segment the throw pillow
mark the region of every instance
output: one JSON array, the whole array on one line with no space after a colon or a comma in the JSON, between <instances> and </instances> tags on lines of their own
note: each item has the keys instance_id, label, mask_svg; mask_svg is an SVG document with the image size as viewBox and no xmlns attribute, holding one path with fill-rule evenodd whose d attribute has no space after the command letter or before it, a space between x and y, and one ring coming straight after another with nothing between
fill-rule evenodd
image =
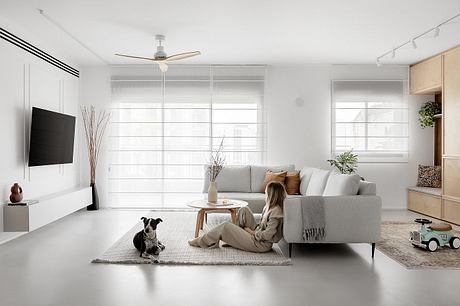
<instances>
[{"instance_id":1,"label":"throw pillow","mask_svg":"<svg viewBox=\"0 0 460 306\"><path fill-rule=\"evenodd\" d=\"M440 166L429 166L419 165L418 168L418 178L417 185L418 187L422 187L441 188L442 179L441 168Z\"/></svg>"},{"instance_id":2,"label":"throw pillow","mask_svg":"<svg viewBox=\"0 0 460 306\"><path fill-rule=\"evenodd\" d=\"M320 196L323 194L330 172L329 170L316 169L313 173L311 177L306 191L306 195L309 196Z\"/></svg>"},{"instance_id":3,"label":"throw pillow","mask_svg":"<svg viewBox=\"0 0 460 306\"><path fill-rule=\"evenodd\" d=\"M263 182L261 187L260 192L265 193L266 186L271 182L273 181L277 181L282 183L284 184L287 173L286 171L282 172L273 172L269 170L267 172L266 170L265 178Z\"/></svg>"},{"instance_id":4,"label":"throw pillow","mask_svg":"<svg viewBox=\"0 0 460 306\"><path fill-rule=\"evenodd\" d=\"M293 172L289 172L286 174L285 181L285 188L288 195L296 195L300 194L300 188L299 190L300 184L300 173L297 171Z\"/></svg>"},{"instance_id":5,"label":"throw pillow","mask_svg":"<svg viewBox=\"0 0 460 306\"><path fill-rule=\"evenodd\" d=\"M325 189L323 193L324 196L338 196L355 195L358 193L359 185L361 179L359 175L355 174L351 174L331 173L329 176Z\"/></svg>"},{"instance_id":6,"label":"throw pillow","mask_svg":"<svg viewBox=\"0 0 460 306\"><path fill-rule=\"evenodd\" d=\"M300 174L300 180L301 178L300 187L300 192L302 195L306 195L307 190L311 177L314 172L320 170L317 168L309 167L305 167L301 169Z\"/></svg>"}]
</instances>

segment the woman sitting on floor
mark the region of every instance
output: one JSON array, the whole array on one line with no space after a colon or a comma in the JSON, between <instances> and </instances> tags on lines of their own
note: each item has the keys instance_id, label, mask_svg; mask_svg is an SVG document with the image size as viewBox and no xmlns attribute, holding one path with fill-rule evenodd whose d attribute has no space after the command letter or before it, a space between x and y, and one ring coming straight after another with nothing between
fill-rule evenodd
<instances>
[{"instance_id":1,"label":"woman sitting on floor","mask_svg":"<svg viewBox=\"0 0 460 306\"><path fill-rule=\"evenodd\" d=\"M241 250L253 252L267 252L271 250L273 243L277 243L282 237L283 215L283 205L286 193L283 183L273 181L268 184L265 191L266 195L266 204L263 210L260 224L256 224L254 216L251 210L247 207L240 208L238 212L237 225L230 222L225 222L219 225L202 236L189 241L190 246L205 248L214 248L219 247L220 240L233 247Z\"/></svg>"}]
</instances>

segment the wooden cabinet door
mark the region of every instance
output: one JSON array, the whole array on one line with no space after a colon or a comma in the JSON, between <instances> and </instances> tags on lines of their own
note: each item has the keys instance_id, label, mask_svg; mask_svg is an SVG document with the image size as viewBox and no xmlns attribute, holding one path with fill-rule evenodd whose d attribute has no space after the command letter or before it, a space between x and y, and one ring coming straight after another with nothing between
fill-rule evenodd
<instances>
[{"instance_id":1,"label":"wooden cabinet door","mask_svg":"<svg viewBox=\"0 0 460 306\"><path fill-rule=\"evenodd\" d=\"M442 211L441 206L441 198L438 196L434 196L429 194L413 191L408 191L408 209L427 215L437 218L441 218Z\"/></svg>"},{"instance_id":2,"label":"wooden cabinet door","mask_svg":"<svg viewBox=\"0 0 460 306\"><path fill-rule=\"evenodd\" d=\"M442 55L439 55L432 58L426 60L422 62L416 64L410 67L410 94L430 94L441 91L442 85Z\"/></svg>"},{"instance_id":3,"label":"wooden cabinet door","mask_svg":"<svg viewBox=\"0 0 460 306\"><path fill-rule=\"evenodd\" d=\"M453 201L447 200L443 200L443 219L449 222L455 223L456 224L460 224L460 202Z\"/></svg>"},{"instance_id":4,"label":"wooden cabinet door","mask_svg":"<svg viewBox=\"0 0 460 306\"><path fill-rule=\"evenodd\" d=\"M460 159L452 158L444 158L443 175L443 195L453 198L456 198L460 200Z\"/></svg>"},{"instance_id":5,"label":"wooden cabinet door","mask_svg":"<svg viewBox=\"0 0 460 306\"><path fill-rule=\"evenodd\" d=\"M460 156L460 48L458 48L448 52L444 56L444 85L443 89L444 101L443 109L444 131L444 155L453 156Z\"/></svg>"}]
</instances>

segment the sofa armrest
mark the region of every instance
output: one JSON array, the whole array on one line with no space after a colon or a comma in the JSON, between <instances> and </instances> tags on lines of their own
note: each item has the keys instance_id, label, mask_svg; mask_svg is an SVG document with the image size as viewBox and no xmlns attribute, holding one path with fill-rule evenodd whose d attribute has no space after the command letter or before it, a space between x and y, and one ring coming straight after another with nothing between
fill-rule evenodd
<instances>
[{"instance_id":1,"label":"sofa armrest","mask_svg":"<svg viewBox=\"0 0 460 306\"><path fill-rule=\"evenodd\" d=\"M303 225L301 203L301 198L322 198L324 204L326 228L326 240L317 242L343 243L364 242L375 242L379 240L380 236L381 212L381 199L377 196L316 196L314 197L290 198L285 200L284 207L284 222L283 231L284 237L287 242L294 243L305 242L302 238Z\"/></svg>"}]
</instances>

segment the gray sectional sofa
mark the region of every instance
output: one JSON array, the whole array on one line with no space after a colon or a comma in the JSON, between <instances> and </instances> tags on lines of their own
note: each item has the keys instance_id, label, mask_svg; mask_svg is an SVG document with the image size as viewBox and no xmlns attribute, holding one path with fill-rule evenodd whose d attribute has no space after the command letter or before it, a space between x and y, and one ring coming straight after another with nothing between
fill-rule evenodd
<instances>
[{"instance_id":1,"label":"gray sectional sofa","mask_svg":"<svg viewBox=\"0 0 460 306\"><path fill-rule=\"evenodd\" d=\"M297 243L370 243L372 247L372 256L374 256L375 243L380 239L381 207L381 199L376 194L376 184L360 180L359 176L348 176L321 169L309 167L304 167L300 172L301 183L300 188L300 195L288 195L284 204L284 224L283 231L285 240L289 245L289 254L291 256L292 244ZM240 199L248 202L248 205L254 213L261 213L265 203L265 194L260 190L267 170L275 172L284 171L295 171L295 165L269 166L249 165L251 166L226 166L217 178L217 186L219 193L219 198ZM303 236L302 202L315 201L323 201L326 234L325 239L318 241L304 241ZM205 175L203 192L206 193L209 185L207 177Z\"/></svg>"}]
</instances>

